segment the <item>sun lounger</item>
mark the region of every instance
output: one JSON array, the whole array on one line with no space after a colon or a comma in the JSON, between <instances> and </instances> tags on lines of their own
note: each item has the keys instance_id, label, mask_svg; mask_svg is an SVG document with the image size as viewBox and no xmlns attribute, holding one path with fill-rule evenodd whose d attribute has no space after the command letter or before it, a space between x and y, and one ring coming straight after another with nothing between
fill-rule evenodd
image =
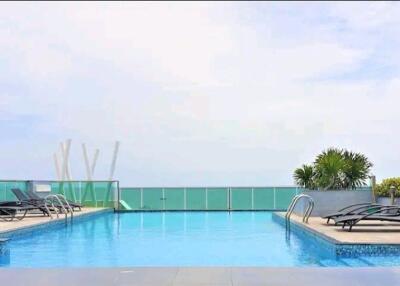
<instances>
[{"instance_id":1,"label":"sun lounger","mask_svg":"<svg viewBox=\"0 0 400 286\"><path fill-rule=\"evenodd\" d=\"M344 229L347 225L349 227L348 230L351 231L356 224L361 221L379 221L396 222L400 222L400 207L396 206L388 206L386 207L376 207L373 211L372 207L367 213L348 215L334 218L335 223L342 223Z\"/></svg>"},{"instance_id":2,"label":"sun lounger","mask_svg":"<svg viewBox=\"0 0 400 286\"><path fill-rule=\"evenodd\" d=\"M18 204L13 205L9 204L10 205L0 204L0 219L6 221L11 221L15 219L20 220L21 220L25 217L28 212L28 211L38 209L36 206L30 205L23 205L25 204L17 205ZM18 212L23 212L22 216L17 216Z\"/></svg>"},{"instance_id":3,"label":"sun lounger","mask_svg":"<svg viewBox=\"0 0 400 286\"><path fill-rule=\"evenodd\" d=\"M328 214L322 217L322 218L327 219L327 223L328 225L330 220L335 218L347 215L358 214L362 213L373 207L384 207L383 205L371 203L358 203L360 204L355 204L347 206L346 207L341 209L336 212Z\"/></svg>"},{"instance_id":4,"label":"sun lounger","mask_svg":"<svg viewBox=\"0 0 400 286\"><path fill-rule=\"evenodd\" d=\"M10 189L22 205L23 204L30 206L34 206L41 211L46 215L50 215L46 209L44 199L38 200L33 200L29 198L26 194L19 189L13 188L15 189Z\"/></svg>"}]
</instances>

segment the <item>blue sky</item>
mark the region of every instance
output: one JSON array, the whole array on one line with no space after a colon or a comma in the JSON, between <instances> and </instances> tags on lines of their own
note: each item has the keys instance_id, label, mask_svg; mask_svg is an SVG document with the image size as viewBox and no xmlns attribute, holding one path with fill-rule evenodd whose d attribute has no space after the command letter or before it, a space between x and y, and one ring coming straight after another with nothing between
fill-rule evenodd
<instances>
[{"instance_id":1,"label":"blue sky","mask_svg":"<svg viewBox=\"0 0 400 286\"><path fill-rule=\"evenodd\" d=\"M85 179L84 166L80 144L86 142L91 153L100 148L99 166L94 178L106 179L111 159L113 141L120 140L122 146L115 176L126 186L239 185L292 185L292 170L304 162L311 162L318 152L331 146L342 147L365 153L375 165L373 171L379 180L385 177L399 175L400 147L399 125L400 57L398 52L400 44L400 5L394 2L340 3L243 2L239 3L105 3L0 3L0 173L2 178L29 179L34 178L55 179L52 155L57 150L59 142L67 138L72 138L71 170L74 179Z\"/></svg>"}]
</instances>

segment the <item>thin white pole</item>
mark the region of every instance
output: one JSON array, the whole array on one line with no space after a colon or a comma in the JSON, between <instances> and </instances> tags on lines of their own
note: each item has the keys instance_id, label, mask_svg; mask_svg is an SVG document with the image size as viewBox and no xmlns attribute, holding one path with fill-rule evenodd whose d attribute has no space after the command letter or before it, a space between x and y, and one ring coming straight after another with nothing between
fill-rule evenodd
<instances>
[{"instance_id":1,"label":"thin white pole","mask_svg":"<svg viewBox=\"0 0 400 286\"><path fill-rule=\"evenodd\" d=\"M53 155L55 168L58 181L59 180L61 180L61 172L59 163L57 154L55 152Z\"/></svg>"},{"instance_id":2,"label":"thin white pole","mask_svg":"<svg viewBox=\"0 0 400 286\"><path fill-rule=\"evenodd\" d=\"M71 181L72 179L72 173L71 171L69 158L70 152L71 143L71 139L67 139L66 143L68 147L66 148L67 152L66 151L67 168L67 179Z\"/></svg>"},{"instance_id":3,"label":"thin white pole","mask_svg":"<svg viewBox=\"0 0 400 286\"><path fill-rule=\"evenodd\" d=\"M71 180L71 174L69 168L69 156L71 143L71 139L67 139L65 143L61 143L61 148L63 156L62 178L62 180L68 179L66 180Z\"/></svg>"},{"instance_id":4,"label":"thin white pole","mask_svg":"<svg viewBox=\"0 0 400 286\"><path fill-rule=\"evenodd\" d=\"M99 149L96 149L92 163L91 168L91 174L93 177L97 161L99 154L100 150L99 152Z\"/></svg>"},{"instance_id":5,"label":"thin white pole","mask_svg":"<svg viewBox=\"0 0 400 286\"><path fill-rule=\"evenodd\" d=\"M89 163L89 160L86 147L85 143L83 143L82 146L83 153L84 159L86 170L87 180L90 181L91 181L92 176L91 176L92 174Z\"/></svg>"},{"instance_id":6,"label":"thin white pole","mask_svg":"<svg viewBox=\"0 0 400 286\"><path fill-rule=\"evenodd\" d=\"M110 170L109 181L112 181L114 174L118 153L120 142L118 141L116 141L115 144L113 156Z\"/></svg>"},{"instance_id":7,"label":"thin white pole","mask_svg":"<svg viewBox=\"0 0 400 286\"><path fill-rule=\"evenodd\" d=\"M62 161L61 179L63 182L65 179L67 165L66 164L65 154L64 145L62 141L60 144L61 155Z\"/></svg>"}]
</instances>

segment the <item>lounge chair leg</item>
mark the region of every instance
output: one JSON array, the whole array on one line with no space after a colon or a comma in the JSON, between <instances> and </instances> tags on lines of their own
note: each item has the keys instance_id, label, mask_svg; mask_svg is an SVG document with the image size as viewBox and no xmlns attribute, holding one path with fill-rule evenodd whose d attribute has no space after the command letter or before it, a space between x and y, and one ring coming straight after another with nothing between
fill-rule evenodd
<instances>
[{"instance_id":1,"label":"lounge chair leg","mask_svg":"<svg viewBox=\"0 0 400 286\"><path fill-rule=\"evenodd\" d=\"M28 212L28 210L25 210L23 215L20 217L15 216L16 219L21 220L25 218L25 217Z\"/></svg>"},{"instance_id":2,"label":"lounge chair leg","mask_svg":"<svg viewBox=\"0 0 400 286\"><path fill-rule=\"evenodd\" d=\"M352 227L357 223L355 221L351 221L349 224L349 228L348 231L351 232L352 231Z\"/></svg>"}]
</instances>

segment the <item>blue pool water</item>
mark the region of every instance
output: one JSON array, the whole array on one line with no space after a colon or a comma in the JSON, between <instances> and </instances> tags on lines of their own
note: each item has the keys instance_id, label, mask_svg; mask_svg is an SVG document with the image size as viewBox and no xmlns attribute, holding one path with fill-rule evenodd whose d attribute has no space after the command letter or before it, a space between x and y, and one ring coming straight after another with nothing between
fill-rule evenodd
<instances>
[{"instance_id":1,"label":"blue pool water","mask_svg":"<svg viewBox=\"0 0 400 286\"><path fill-rule=\"evenodd\" d=\"M107 213L90 218L78 220L67 226L63 225L53 226L46 230L35 231L30 234L15 238L8 243L9 254L0 259L1 266L6 267L106 267L129 266L387 266L400 265L400 257L378 257L336 258L318 243L305 237L300 237L294 233L287 239L284 227L273 220L270 212L152 212L150 213Z\"/></svg>"}]
</instances>

